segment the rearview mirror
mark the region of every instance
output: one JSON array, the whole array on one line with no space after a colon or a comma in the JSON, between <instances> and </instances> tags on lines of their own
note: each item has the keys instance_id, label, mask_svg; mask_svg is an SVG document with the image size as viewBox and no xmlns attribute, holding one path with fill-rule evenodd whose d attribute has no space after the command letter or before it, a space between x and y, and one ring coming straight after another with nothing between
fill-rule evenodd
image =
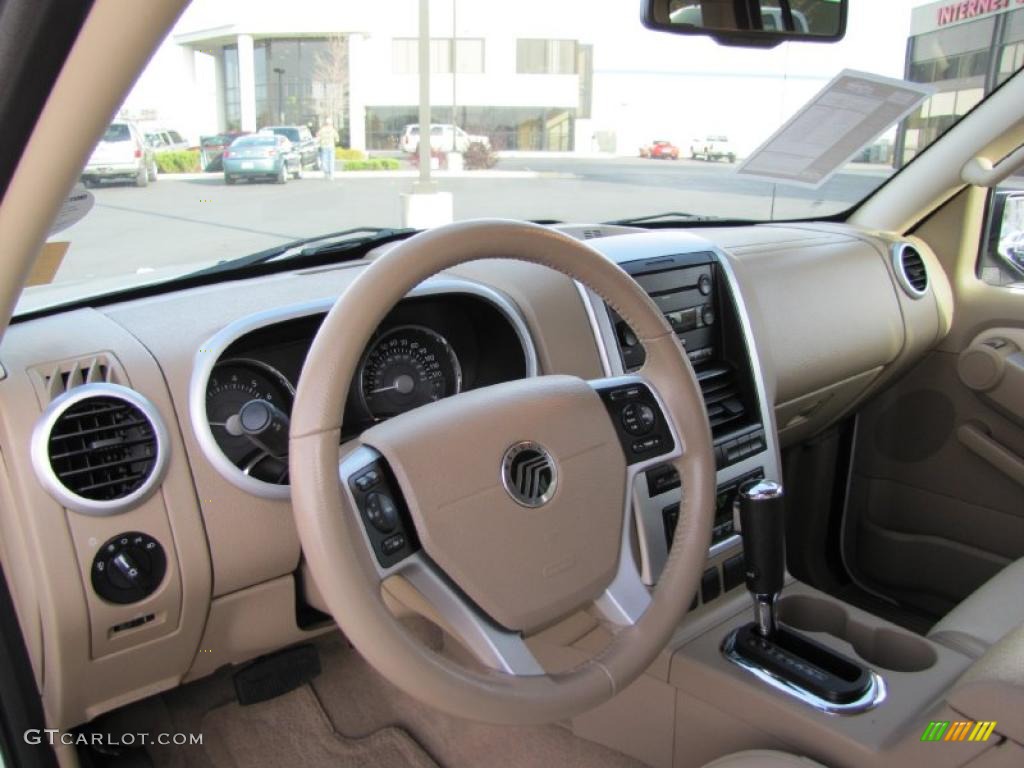
<instances>
[{"instance_id":1,"label":"rearview mirror","mask_svg":"<svg viewBox=\"0 0 1024 768\"><path fill-rule=\"evenodd\" d=\"M820 42L838 42L845 35L848 0L642 0L642 22L646 28L678 34L710 36L721 44L748 47L772 47L784 41L793 40Z\"/></svg>"}]
</instances>

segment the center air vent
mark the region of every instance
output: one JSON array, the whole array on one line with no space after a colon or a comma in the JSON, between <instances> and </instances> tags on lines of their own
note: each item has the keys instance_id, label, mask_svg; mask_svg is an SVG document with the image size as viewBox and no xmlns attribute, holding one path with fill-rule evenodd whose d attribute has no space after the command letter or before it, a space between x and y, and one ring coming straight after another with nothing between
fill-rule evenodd
<instances>
[{"instance_id":1,"label":"center air vent","mask_svg":"<svg viewBox=\"0 0 1024 768\"><path fill-rule=\"evenodd\" d=\"M920 298L926 294L928 285L928 276L924 261L918 250L909 244L902 243L896 245L893 250L894 267L901 286L912 298Z\"/></svg>"},{"instance_id":2,"label":"center air vent","mask_svg":"<svg viewBox=\"0 0 1024 768\"><path fill-rule=\"evenodd\" d=\"M166 463L167 433L157 412L150 402L133 390L117 385L102 383L79 386L54 400L44 413L33 434L32 451L33 464L40 479L49 492L67 508L88 514L107 515L123 511L141 502L159 483Z\"/></svg>"},{"instance_id":3,"label":"center air vent","mask_svg":"<svg viewBox=\"0 0 1024 768\"><path fill-rule=\"evenodd\" d=\"M730 431L744 419L745 410L734 370L729 365L713 365L696 373L700 385L713 435L717 437Z\"/></svg>"}]
</instances>

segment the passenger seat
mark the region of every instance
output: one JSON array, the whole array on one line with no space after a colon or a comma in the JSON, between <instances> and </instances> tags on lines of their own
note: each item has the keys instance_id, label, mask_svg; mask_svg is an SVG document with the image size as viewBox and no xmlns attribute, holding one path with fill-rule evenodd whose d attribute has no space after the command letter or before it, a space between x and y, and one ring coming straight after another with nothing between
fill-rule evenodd
<instances>
[{"instance_id":1,"label":"passenger seat","mask_svg":"<svg viewBox=\"0 0 1024 768\"><path fill-rule=\"evenodd\" d=\"M932 640L976 659L982 656L987 649L1010 631L1024 624L1024 557L1010 564L971 594L933 627L927 636Z\"/></svg>"}]
</instances>

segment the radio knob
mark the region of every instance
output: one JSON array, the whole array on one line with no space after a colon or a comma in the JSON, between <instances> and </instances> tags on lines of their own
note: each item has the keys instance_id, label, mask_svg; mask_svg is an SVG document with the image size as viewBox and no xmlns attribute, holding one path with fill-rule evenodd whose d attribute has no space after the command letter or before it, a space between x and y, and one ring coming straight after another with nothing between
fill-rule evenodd
<instances>
[{"instance_id":1,"label":"radio knob","mask_svg":"<svg viewBox=\"0 0 1024 768\"><path fill-rule=\"evenodd\" d=\"M703 306L701 313L702 324L705 326L713 325L715 321L715 314L712 305L708 304Z\"/></svg>"}]
</instances>

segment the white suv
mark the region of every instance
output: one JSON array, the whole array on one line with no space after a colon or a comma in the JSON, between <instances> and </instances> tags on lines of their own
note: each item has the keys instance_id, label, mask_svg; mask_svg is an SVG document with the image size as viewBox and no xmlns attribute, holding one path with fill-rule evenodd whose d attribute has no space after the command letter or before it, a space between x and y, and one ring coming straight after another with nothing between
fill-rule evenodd
<instances>
[{"instance_id":1,"label":"white suv","mask_svg":"<svg viewBox=\"0 0 1024 768\"><path fill-rule=\"evenodd\" d=\"M93 186L102 181L133 181L137 187L145 187L151 181L156 181L157 169L154 152L135 123L127 120L115 120L109 125L102 138L93 151L82 173L82 181L87 186Z\"/></svg>"},{"instance_id":2,"label":"white suv","mask_svg":"<svg viewBox=\"0 0 1024 768\"><path fill-rule=\"evenodd\" d=\"M490 150L490 142L489 137L482 135L472 135L457 126L450 124L431 124L431 134L430 141L431 149L437 151L450 151L465 152L474 144L478 144ZM410 153L418 153L419 145L419 124L407 124L404 128L399 146L402 151Z\"/></svg>"}]
</instances>

